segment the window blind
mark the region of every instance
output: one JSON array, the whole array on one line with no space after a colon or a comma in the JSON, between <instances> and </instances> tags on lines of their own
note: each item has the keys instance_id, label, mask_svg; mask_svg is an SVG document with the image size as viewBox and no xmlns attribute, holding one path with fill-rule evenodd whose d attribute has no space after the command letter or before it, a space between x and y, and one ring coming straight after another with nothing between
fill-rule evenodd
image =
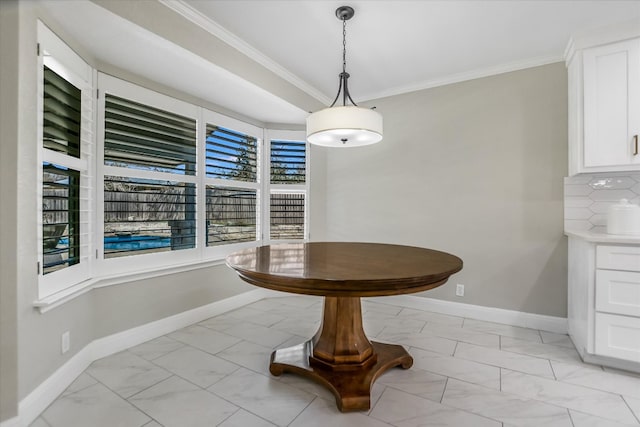
<instances>
[{"instance_id":1,"label":"window blind","mask_svg":"<svg viewBox=\"0 0 640 427\"><path fill-rule=\"evenodd\" d=\"M57 74L45 65L44 68L43 113L43 147L78 158L80 157L80 134L81 112L81 90Z\"/></svg>"},{"instance_id":2,"label":"window blind","mask_svg":"<svg viewBox=\"0 0 640 427\"><path fill-rule=\"evenodd\" d=\"M188 175L196 175L196 120L109 94L105 98L105 123L104 164L109 165Z\"/></svg>"},{"instance_id":3,"label":"window blind","mask_svg":"<svg viewBox=\"0 0 640 427\"><path fill-rule=\"evenodd\" d=\"M257 139L253 137L228 129L218 126L207 124L206 131L206 176L212 178L225 179L249 182L257 182Z\"/></svg>"},{"instance_id":4,"label":"window blind","mask_svg":"<svg viewBox=\"0 0 640 427\"><path fill-rule=\"evenodd\" d=\"M305 183L306 169L306 143L303 141L287 141L271 140L271 184L289 184L294 183L301 184Z\"/></svg>"}]
</instances>

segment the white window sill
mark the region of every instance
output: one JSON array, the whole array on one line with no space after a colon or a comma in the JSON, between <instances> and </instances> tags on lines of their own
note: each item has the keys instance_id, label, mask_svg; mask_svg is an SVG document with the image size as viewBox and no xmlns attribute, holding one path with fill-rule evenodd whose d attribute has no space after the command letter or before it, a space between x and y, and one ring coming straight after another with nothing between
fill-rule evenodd
<instances>
[{"instance_id":1,"label":"white window sill","mask_svg":"<svg viewBox=\"0 0 640 427\"><path fill-rule=\"evenodd\" d=\"M165 267L158 267L146 270L114 275L99 277L90 279L56 293L34 301L33 305L42 313L49 311L90 291L95 288L110 286L171 274L210 267L224 264L224 259L215 259L211 260L191 262Z\"/></svg>"}]
</instances>

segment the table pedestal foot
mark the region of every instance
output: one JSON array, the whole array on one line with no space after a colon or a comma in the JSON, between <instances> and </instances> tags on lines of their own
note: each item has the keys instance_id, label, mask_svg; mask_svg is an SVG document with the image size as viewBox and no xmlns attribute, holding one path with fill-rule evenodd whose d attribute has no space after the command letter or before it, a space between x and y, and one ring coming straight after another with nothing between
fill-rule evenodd
<instances>
[{"instance_id":1,"label":"table pedestal foot","mask_svg":"<svg viewBox=\"0 0 640 427\"><path fill-rule=\"evenodd\" d=\"M413 365L413 359L402 346L375 342L371 342L374 353L377 357L375 363L368 366L358 366L350 369L342 363L334 369L309 363L309 356L313 356L313 339L299 345L274 351L271 356L270 371L273 375L278 376L285 372L289 372L307 377L331 390L335 397L338 408L341 412L366 410L370 409L370 393L373 383L381 374L390 369L397 366L407 369Z\"/></svg>"}]
</instances>

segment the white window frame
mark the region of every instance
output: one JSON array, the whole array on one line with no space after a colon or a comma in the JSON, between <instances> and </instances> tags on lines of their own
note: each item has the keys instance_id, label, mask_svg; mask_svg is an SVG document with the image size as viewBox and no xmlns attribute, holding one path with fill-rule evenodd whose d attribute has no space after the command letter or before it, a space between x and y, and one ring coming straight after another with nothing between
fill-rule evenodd
<instances>
[{"instance_id":1,"label":"white window frame","mask_svg":"<svg viewBox=\"0 0 640 427\"><path fill-rule=\"evenodd\" d=\"M223 115L206 109L202 109L201 124L201 134L199 131L199 141L201 145L199 153L199 159L202 163L199 170L205 171L206 153L206 128L208 124L224 127L247 135L256 138L257 162L257 178L255 183L249 182L224 179L209 178L203 173L203 184L201 190L200 198L203 202L198 207L202 221L198 223L201 239L201 246L204 251L204 257L208 259L223 259L228 255L238 250L253 247L263 242L264 219L262 209L264 199L262 195L264 194L262 172L264 170L263 159L265 155L264 144L264 129ZM214 186L218 187L256 189L256 241L244 242L207 247L206 242L206 186Z\"/></svg>"},{"instance_id":2,"label":"white window frame","mask_svg":"<svg viewBox=\"0 0 640 427\"><path fill-rule=\"evenodd\" d=\"M193 183L196 187L196 207L199 203L199 177L202 173L200 166L196 164L196 175L183 175L164 172L149 171L109 165L104 164L105 102L107 93L190 118L196 121L196 139L199 134L200 118L200 108L196 106L103 73L98 73L98 86L99 92L97 122L97 179L96 197L97 195L96 236L96 255L99 261L95 273L99 277L125 273L131 273L151 270L160 266L182 265L186 263L196 261L201 258L197 240L195 248L144 254L136 254L106 259L104 255L104 176L112 176L150 179ZM199 148L201 142L196 140L196 152ZM199 216L196 210L196 224L198 224Z\"/></svg>"},{"instance_id":3,"label":"white window frame","mask_svg":"<svg viewBox=\"0 0 640 427\"><path fill-rule=\"evenodd\" d=\"M309 214L310 162L310 148L309 144L306 140L306 133L303 131L283 130L265 129L264 148L265 146L264 165L262 179L264 183L264 207L262 211L263 218L264 240L265 244L271 244L305 242L309 241ZM271 239L270 202L270 196L277 193L304 194L305 198L304 213L304 230L303 239ZM271 140L305 142L306 147L305 152L305 184L272 184L270 179L271 171Z\"/></svg>"},{"instance_id":4,"label":"white window frame","mask_svg":"<svg viewBox=\"0 0 640 427\"><path fill-rule=\"evenodd\" d=\"M38 297L42 299L62 291L90 278L92 269L92 226L94 185L93 178L95 147L95 105L93 95L94 70L43 23L37 20L38 55L37 88L37 128L38 138L37 161L37 197L38 281ZM78 263L47 274L43 273L43 190L43 162L49 162L80 172L80 259ZM81 107L80 158L69 156L43 147L44 65L81 90Z\"/></svg>"},{"instance_id":5,"label":"white window frame","mask_svg":"<svg viewBox=\"0 0 640 427\"><path fill-rule=\"evenodd\" d=\"M304 131L277 130L259 127L165 95L95 70L41 22L37 22L37 34L40 52L38 56L38 123L37 178L38 218L37 226L39 270L38 279L38 299L41 308L57 301L67 301L70 297L93 287L126 282L131 279L157 275L159 270L167 274L194 266L222 262L227 255L238 250L271 243L301 242L298 240L270 240L270 194L275 193L301 193L305 195L304 241L308 241L309 227L310 150L306 143L306 184L270 184L271 164L271 140L307 141ZM196 248L110 258L104 259L104 176L135 177L196 184ZM196 121L196 175L183 175L104 165L105 97L107 93L191 118ZM48 162L80 171L80 227L81 247L80 263L43 275L43 205L43 162ZM75 158L43 147L43 94L44 64L82 91L81 158ZM206 189L207 185L219 187L256 189L256 241L206 247ZM206 177L206 124L221 126L257 138L257 182L249 182L210 178Z\"/></svg>"}]
</instances>

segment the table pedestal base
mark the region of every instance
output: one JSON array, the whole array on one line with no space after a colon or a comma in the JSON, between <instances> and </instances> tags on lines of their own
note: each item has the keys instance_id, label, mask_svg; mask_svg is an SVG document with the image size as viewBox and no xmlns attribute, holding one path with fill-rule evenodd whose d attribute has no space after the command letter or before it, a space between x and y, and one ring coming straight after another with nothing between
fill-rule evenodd
<instances>
[{"instance_id":1,"label":"table pedestal base","mask_svg":"<svg viewBox=\"0 0 640 427\"><path fill-rule=\"evenodd\" d=\"M331 390L335 397L338 408L341 412L366 410L370 409L370 393L372 384L383 372L400 365L404 370L410 368L414 360L402 346L375 342L371 342L374 354L378 357L375 363L352 370L344 370L344 366L334 369L316 364L311 365L308 358L313 355L313 339L299 345L274 351L271 356L270 370L271 374L278 376L285 372L290 372L310 378Z\"/></svg>"}]
</instances>

